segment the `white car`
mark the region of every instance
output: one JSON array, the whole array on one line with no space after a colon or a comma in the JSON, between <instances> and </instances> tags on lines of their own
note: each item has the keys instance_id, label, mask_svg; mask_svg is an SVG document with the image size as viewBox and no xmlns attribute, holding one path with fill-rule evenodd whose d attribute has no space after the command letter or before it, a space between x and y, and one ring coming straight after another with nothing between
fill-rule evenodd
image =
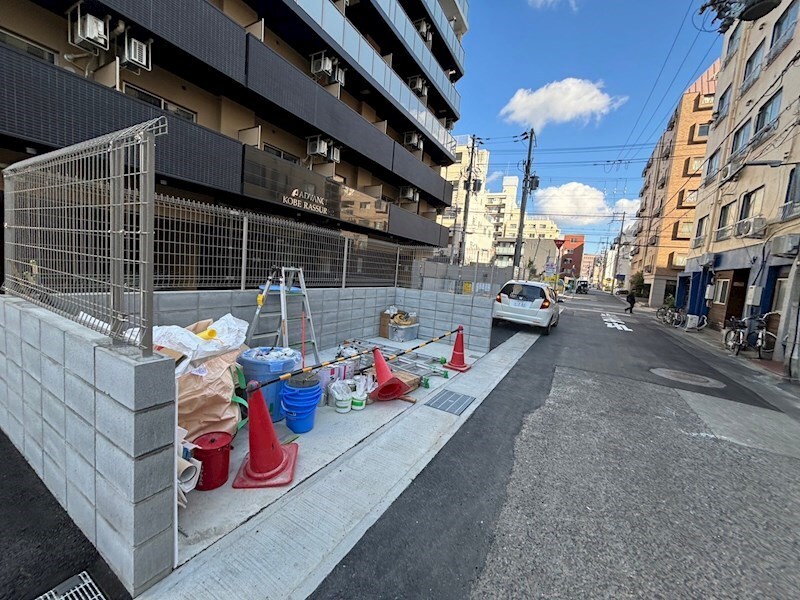
<instances>
[{"instance_id":1,"label":"white car","mask_svg":"<svg viewBox=\"0 0 800 600\"><path fill-rule=\"evenodd\" d=\"M552 288L546 284L537 282L513 280L506 283L497 295L493 308L493 320L501 320L541 327L543 335L549 335L552 328L558 325L560 312L556 295Z\"/></svg>"}]
</instances>

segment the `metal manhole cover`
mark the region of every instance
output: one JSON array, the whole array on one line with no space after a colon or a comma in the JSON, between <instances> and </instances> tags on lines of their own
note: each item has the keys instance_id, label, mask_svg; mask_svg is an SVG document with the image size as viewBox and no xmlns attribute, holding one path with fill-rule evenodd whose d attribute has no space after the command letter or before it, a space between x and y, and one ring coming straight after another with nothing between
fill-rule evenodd
<instances>
[{"instance_id":1,"label":"metal manhole cover","mask_svg":"<svg viewBox=\"0 0 800 600\"><path fill-rule=\"evenodd\" d=\"M106 600L88 573L84 571L79 574L72 577L55 588L38 597L36 600Z\"/></svg>"},{"instance_id":2,"label":"metal manhole cover","mask_svg":"<svg viewBox=\"0 0 800 600\"><path fill-rule=\"evenodd\" d=\"M447 390L443 390L426 403L427 406L457 415L461 414L476 398L472 396L461 394Z\"/></svg>"},{"instance_id":3,"label":"metal manhole cover","mask_svg":"<svg viewBox=\"0 0 800 600\"><path fill-rule=\"evenodd\" d=\"M676 370L660 368L654 368L649 371L660 377L687 384L701 387L712 388L723 388L727 385L713 378L697 374L680 371Z\"/></svg>"}]
</instances>

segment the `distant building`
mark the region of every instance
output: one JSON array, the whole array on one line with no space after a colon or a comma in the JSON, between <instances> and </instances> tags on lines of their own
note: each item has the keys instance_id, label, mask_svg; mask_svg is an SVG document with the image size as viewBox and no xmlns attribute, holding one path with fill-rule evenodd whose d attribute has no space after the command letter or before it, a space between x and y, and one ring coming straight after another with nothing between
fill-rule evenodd
<instances>
[{"instance_id":1,"label":"distant building","mask_svg":"<svg viewBox=\"0 0 800 600\"><path fill-rule=\"evenodd\" d=\"M592 279L594 273L596 261L599 255L593 254L584 254L581 265L580 273L580 277L587 279Z\"/></svg>"},{"instance_id":2,"label":"distant building","mask_svg":"<svg viewBox=\"0 0 800 600\"><path fill-rule=\"evenodd\" d=\"M585 237L583 234L564 234L565 241L561 249L561 260L559 273L563 277L574 279L578 278L582 271Z\"/></svg>"}]
</instances>

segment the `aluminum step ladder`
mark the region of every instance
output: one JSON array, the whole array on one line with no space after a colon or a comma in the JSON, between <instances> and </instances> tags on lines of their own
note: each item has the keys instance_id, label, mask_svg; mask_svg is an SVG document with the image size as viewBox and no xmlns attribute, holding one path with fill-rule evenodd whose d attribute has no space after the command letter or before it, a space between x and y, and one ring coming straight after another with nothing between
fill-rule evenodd
<instances>
[{"instance_id":1,"label":"aluminum step ladder","mask_svg":"<svg viewBox=\"0 0 800 600\"><path fill-rule=\"evenodd\" d=\"M290 267L274 268L265 282L263 292L259 295L257 307L249 329L246 342L248 346L279 346L300 349L303 340L289 341L289 323L306 321L306 347L311 346L317 365L321 361L311 313L306 285L302 268ZM296 298L302 297L302 312L297 315L289 315L289 304L286 298ZM270 319L274 321L277 317L277 328L263 331L262 324Z\"/></svg>"}]
</instances>

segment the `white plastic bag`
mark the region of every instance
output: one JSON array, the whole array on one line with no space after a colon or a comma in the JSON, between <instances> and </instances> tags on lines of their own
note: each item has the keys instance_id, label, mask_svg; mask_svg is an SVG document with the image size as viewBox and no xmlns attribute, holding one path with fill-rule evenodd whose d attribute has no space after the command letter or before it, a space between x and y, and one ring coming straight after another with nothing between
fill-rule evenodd
<instances>
[{"instance_id":1,"label":"white plastic bag","mask_svg":"<svg viewBox=\"0 0 800 600\"><path fill-rule=\"evenodd\" d=\"M346 401L351 397L352 393L350 384L350 380L341 380L330 383L328 387L328 393L333 395L334 400Z\"/></svg>"}]
</instances>

